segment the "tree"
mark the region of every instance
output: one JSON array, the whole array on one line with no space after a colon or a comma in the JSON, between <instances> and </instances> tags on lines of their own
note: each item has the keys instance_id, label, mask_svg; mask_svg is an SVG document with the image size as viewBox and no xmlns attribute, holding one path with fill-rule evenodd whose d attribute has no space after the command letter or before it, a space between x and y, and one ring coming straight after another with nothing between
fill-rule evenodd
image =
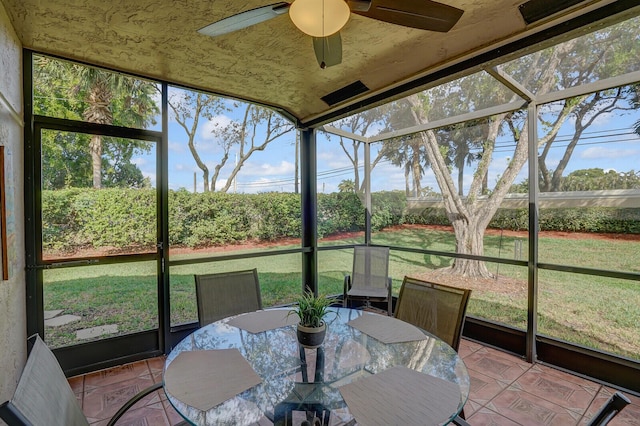
<instances>
[{"instance_id":1,"label":"tree","mask_svg":"<svg viewBox=\"0 0 640 426\"><path fill-rule=\"evenodd\" d=\"M197 165L203 172L204 192L215 191L222 170L228 162L232 148L236 148L238 152L237 160L220 192L227 192L238 174L248 159L257 151L262 151L273 141L294 130L294 126L273 110L249 103L232 102L228 100L214 95L184 91L171 97L169 104L179 125L184 129L188 137L188 145L191 153ZM213 174L209 178L209 168L203 160L196 146L196 139L197 131L201 123L202 118L214 124L211 133L221 151L214 168ZM219 120L226 113L232 113L238 115L238 119L233 120L226 118Z\"/></svg>"},{"instance_id":2,"label":"tree","mask_svg":"<svg viewBox=\"0 0 640 426\"><path fill-rule=\"evenodd\" d=\"M604 190L627 189L640 189L640 173L633 170L626 172L619 172L612 170L605 171L600 168L593 168L589 169L582 169L576 170L561 179L560 186L562 191L581 191ZM519 183L513 184L509 192L512 193L528 193L528 179L525 179Z\"/></svg>"},{"instance_id":3,"label":"tree","mask_svg":"<svg viewBox=\"0 0 640 426\"><path fill-rule=\"evenodd\" d=\"M498 114L478 122L484 139L476 139L476 145L481 147L475 172L466 197L462 197L452 178L447 154L450 144L438 130L423 131L418 134L424 147L442 195L446 212L455 232L457 254L482 256L484 251L483 241L484 231L528 158L529 133L525 110ZM628 53L638 50L631 47L637 42L638 22L630 21L601 31L575 39L511 62L503 69L521 83L535 93L545 93L594 81L603 76L626 72L625 66L629 63ZM617 109L623 109L629 94L627 89L612 89L589 95L568 99L538 117L545 131L537 141L537 146L543 148L554 142L561 126L571 118L576 119L576 131L581 133L592 124L594 116ZM445 110L454 111L462 98L466 105L479 105L492 95L490 86L481 83L482 74L468 77L467 82L475 81L476 90L462 90L459 83L444 85L440 96L430 100L424 93L406 97L410 113L416 125L423 125L432 121L433 107L439 105ZM514 151L506 167L484 201L480 201L479 196L483 194L483 181L488 172L499 135L508 134L514 141ZM452 272L474 277L492 277L484 263L476 260L457 258L451 268ZM560 166L565 166L573 151L571 143ZM518 98L514 95L505 102L514 101Z\"/></svg>"},{"instance_id":4,"label":"tree","mask_svg":"<svg viewBox=\"0 0 640 426\"><path fill-rule=\"evenodd\" d=\"M573 171L563 179L561 186L563 191L587 191L598 190L621 189L640 189L640 174L632 170L628 172L618 172L614 170L610 170L606 172L600 168L593 168L589 169L582 169Z\"/></svg>"},{"instance_id":5,"label":"tree","mask_svg":"<svg viewBox=\"0 0 640 426\"><path fill-rule=\"evenodd\" d=\"M104 124L112 124L127 127L143 127L155 122L154 118L159 110L152 96L155 91L153 84L119 74L41 56L36 56L34 70L34 111L40 114ZM130 162L136 152L149 151L151 145L147 142L107 138L97 135L70 134L61 132L50 132L43 135L43 155L48 162L43 181L44 188L57 188L73 186L88 186L86 181L87 161L90 171L89 184L95 188L105 186L121 186L136 187L148 185L139 169ZM108 176L106 181L102 178L106 171Z\"/></svg>"},{"instance_id":6,"label":"tree","mask_svg":"<svg viewBox=\"0 0 640 426\"><path fill-rule=\"evenodd\" d=\"M338 184L338 188L339 192L344 193L344 192L355 193L356 189L354 181L350 179L346 179L348 180L343 180Z\"/></svg>"},{"instance_id":7,"label":"tree","mask_svg":"<svg viewBox=\"0 0 640 426\"><path fill-rule=\"evenodd\" d=\"M633 99L632 101L635 108L640 108L640 84L637 84L633 86L634 94ZM632 128L635 133L640 136L640 119L639 119L633 123Z\"/></svg>"},{"instance_id":8,"label":"tree","mask_svg":"<svg viewBox=\"0 0 640 426\"><path fill-rule=\"evenodd\" d=\"M201 118L211 121L217 116L230 111L223 98L198 92L184 91L174 93L170 98L168 103L174 114L176 121L186 132L188 139L187 144L197 166L203 173L204 192L209 192L210 188L209 183L209 170L207 166L200 156L196 147L196 137ZM220 169L226 162L229 156L231 145L229 141L222 140L217 142L222 151L222 155L219 165L216 169L216 174L213 180L215 182Z\"/></svg>"},{"instance_id":9,"label":"tree","mask_svg":"<svg viewBox=\"0 0 640 426\"><path fill-rule=\"evenodd\" d=\"M339 128L343 129L351 133L364 136L372 136L369 134L378 124L381 128L383 124L384 108L380 107L369 110L338 121L335 125ZM358 193L363 193L366 186L366 181L360 179L360 173L359 169L361 166L360 153L360 149L364 146L364 142L339 136L339 144L351 163L354 171L354 184ZM378 163L384 158L384 154L381 149L370 164L370 170L373 170Z\"/></svg>"},{"instance_id":10,"label":"tree","mask_svg":"<svg viewBox=\"0 0 640 426\"><path fill-rule=\"evenodd\" d=\"M408 137L395 138L384 142L383 148L380 151L380 155L389 160L392 164L403 168L405 181L405 193L407 197L411 196L418 197L422 192L421 180L426 170L428 159L419 139L410 134Z\"/></svg>"},{"instance_id":11,"label":"tree","mask_svg":"<svg viewBox=\"0 0 640 426\"><path fill-rule=\"evenodd\" d=\"M405 188L405 195L417 197L423 192L421 180L429 165L429 160L419 138L414 135L408 135L384 141L382 147L379 151L379 156L388 160L394 165L404 168ZM387 133L403 129L413 125L411 117L407 115L405 110L401 102L393 102L384 109L379 109L383 113L380 119L384 122L385 126L381 132Z\"/></svg>"},{"instance_id":12,"label":"tree","mask_svg":"<svg viewBox=\"0 0 640 426\"><path fill-rule=\"evenodd\" d=\"M245 163L254 152L264 150L269 143L294 130L293 124L285 119L279 114L270 109L252 104L235 104L239 107L244 108L243 120L231 122L229 125L214 129L213 133L221 140L225 140L238 149L238 159L220 192L227 192L233 181ZM216 166L216 172L212 180L212 190L215 190L215 180L223 163L221 162L220 167Z\"/></svg>"},{"instance_id":13,"label":"tree","mask_svg":"<svg viewBox=\"0 0 640 426\"><path fill-rule=\"evenodd\" d=\"M545 192L551 191L555 192L562 190L561 186L562 176L567 166L575 148L585 130L593 124L595 120L601 116L609 114L617 110L633 110L632 106L621 101L625 100L629 93L629 87L621 87L610 90L597 92L593 94L565 100L562 107L564 111L569 111L568 118L574 119L574 131L561 159L553 171L547 167L547 158L557 139L557 131L552 135L544 146L542 152L538 157L538 164L540 176L540 191Z\"/></svg>"}]
</instances>

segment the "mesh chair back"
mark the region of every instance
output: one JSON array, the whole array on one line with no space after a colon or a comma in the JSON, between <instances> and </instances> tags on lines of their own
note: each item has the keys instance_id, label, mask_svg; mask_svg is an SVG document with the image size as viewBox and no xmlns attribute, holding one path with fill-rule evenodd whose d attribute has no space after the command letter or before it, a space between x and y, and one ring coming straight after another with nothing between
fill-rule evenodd
<instances>
[{"instance_id":1,"label":"mesh chair back","mask_svg":"<svg viewBox=\"0 0 640 426\"><path fill-rule=\"evenodd\" d=\"M196 291L199 321L200 327L224 318L230 316L262 309L262 304L257 269L202 275L195 275Z\"/></svg>"},{"instance_id":2,"label":"mesh chair back","mask_svg":"<svg viewBox=\"0 0 640 426\"><path fill-rule=\"evenodd\" d=\"M358 296L385 297L387 293L388 281L389 251L389 247L354 246L353 271L351 278L351 289L348 294Z\"/></svg>"},{"instance_id":3,"label":"mesh chair back","mask_svg":"<svg viewBox=\"0 0 640 426\"><path fill-rule=\"evenodd\" d=\"M85 426L89 424L81 409L71 388L57 360L51 351L37 335L29 339L33 342L33 347L19 381L12 400L5 403L0 407L0 417L10 425L57 426Z\"/></svg>"},{"instance_id":4,"label":"mesh chair back","mask_svg":"<svg viewBox=\"0 0 640 426\"><path fill-rule=\"evenodd\" d=\"M396 308L395 317L415 325L445 341L457 351L459 346L467 305L471 290L458 288L419 280L414 278L405 277L399 294L398 303Z\"/></svg>"}]
</instances>

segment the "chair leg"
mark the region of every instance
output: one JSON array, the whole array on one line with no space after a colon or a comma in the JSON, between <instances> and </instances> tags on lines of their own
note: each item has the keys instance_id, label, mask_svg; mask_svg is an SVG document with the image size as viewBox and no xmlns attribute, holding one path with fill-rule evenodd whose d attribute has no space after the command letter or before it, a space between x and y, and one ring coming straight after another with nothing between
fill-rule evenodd
<instances>
[{"instance_id":1,"label":"chair leg","mask_svg":"<svg viewBox=\"0 0 640 426\"><path fill-rule=\"evenodd\" d=\"M588 424L588 426L602 426L606 425L623 409L630 404L630 400L626 396L619 392L616 392L591 420Z\"/></svg>"},{"instance_id":2,"label":"chair leg","mask_svg":"<svg viewBox=\"0 0 640 426\"><path fill-rule=\"evenodd\" d=\"M387 315L389 316L393 316L393 312L392 295L392 280L389 276L388 281L388 299L387 297L388 302Z\"/></svg>"},{"instance_id":3,"label":"chair leg","mask_svg":"<svg viewBox=\"0 0 640 426\"><path fill-rule=\"evenodd\" d=\"M143 398L153 392L162 388L162 382L150 386L137 394L123 405L116 413L107 424L107 426L113 426L129 409Z\"/></svg>"},{"instance_id":4,"label":"chair leg","mask_svg":"<svg viewBox=\"0 0 640 426\"><path fill-rule=\"evenodd\" d=\"M457 416L453 419L452 424L459 426L470 426L470 424L468 423L463 419L459 416Z\"/></svg>"}]
</instances>

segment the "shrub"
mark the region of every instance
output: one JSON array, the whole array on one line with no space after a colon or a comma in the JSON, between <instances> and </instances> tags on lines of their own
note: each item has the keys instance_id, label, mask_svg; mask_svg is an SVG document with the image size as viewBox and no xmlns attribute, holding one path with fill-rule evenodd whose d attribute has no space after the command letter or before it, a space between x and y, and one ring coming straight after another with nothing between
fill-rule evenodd
<instances>
[{"instance_id":1,"label":"shrub","mask_svg":"<svg viewBox=\"0 0 640 426\"><path fill-rule=\"evenodd\" d=\"M71 189L42 192L43 248L47 251L62 251L71 252L88 247L112 247L118 249L156 245L156 191L152 189L114 189ZM271 241L288 237L299 238L301 234L301 212L300 195L291 193L232 194L218 193L194 193L181 190L169 192L169 244L176 246L204 247L231 244L249 240ZM576 232L640 233L640 209L628 208L582 208L542 209L539 221L541 230ZM318 194L318 237L344 232L363 231L365 224L365 208L358 195L352 192ZM427 208L420 212L407 212L405 194L400 191L385 191L372 194L372 229L377 230L406 223L416 224L451 225L443 208ZM519 230L528 230L528 209L499 209L490 222L489 228Z\"/></svg>"}]
</instances>

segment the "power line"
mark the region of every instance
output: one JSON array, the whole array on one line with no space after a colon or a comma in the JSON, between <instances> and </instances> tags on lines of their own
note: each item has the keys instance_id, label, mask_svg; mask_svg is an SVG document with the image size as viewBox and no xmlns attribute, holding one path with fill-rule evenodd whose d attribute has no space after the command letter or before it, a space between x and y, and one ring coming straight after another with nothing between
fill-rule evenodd
<instances>
[{"instance_id":1,"label":"power line","mask_svg":"<svg viewBox=\"0 0 640 426\"><path fill-rule=\"evenodd\" d=\"M583 146L622 143L637 140L637 135L632 131L623 128L621 129L615 129L599 131L587 132L579 139L578 145ZM282 185L293 185L295 182L295 178L285 178L272 180L256 181L244 183L238 183L237 185L244 188L266 187ZM353 166L347 166L339 168L330 169L316 173L318 178L334 178L349 175L353 173ZM514 142L508 141L496 142L496 148L493 153L501 153L510 152L518 145ZM570 141L573 135L560 135L554 141L553 149L567 148L568 143L563 144L558 142ZM600 141L584 142L579 141L608 138L614 136L626 136L629 138ZM391 164L391 160L382 160L377 164ZM472 149L470 152L480 153L482 149ZM362 171L365 167L359 164L358 169Z\"/></svg>"}]
</instances>

